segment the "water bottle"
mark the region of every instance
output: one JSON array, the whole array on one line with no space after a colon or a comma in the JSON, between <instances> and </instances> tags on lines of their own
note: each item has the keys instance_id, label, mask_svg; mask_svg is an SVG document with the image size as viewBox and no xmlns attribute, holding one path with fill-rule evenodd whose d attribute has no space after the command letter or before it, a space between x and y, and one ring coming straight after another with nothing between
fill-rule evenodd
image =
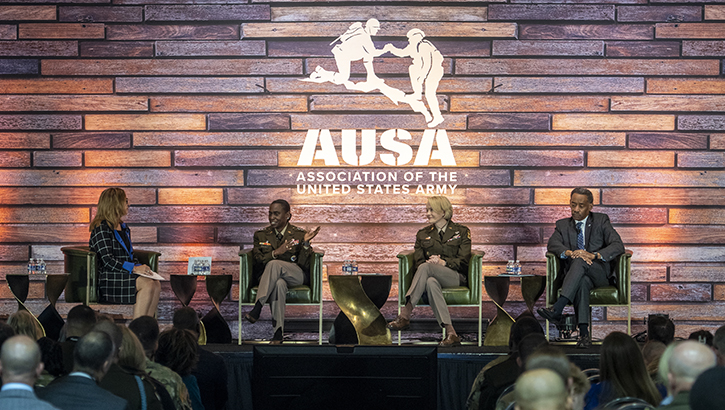
<instances>
[{"instance_id":1,"label":"water bottle","mask_svg":"<svg viewBox=\"0 0 725 410\"><path fill-rule=\"evenodd\" d=\"M34 266L35 264L33 258L30 258L30 259L27 266L27 272L29 275L34 274Z\"/></svg>"},{"instance_id":2,"label":"water bottle","mask_svg":"<svg viewBox=\"0 0 725 410\"><path fill-rule=\"evenodd\" d=\"M344 275L348 275L350 274L349 270L350 266L350 261L348 260L344 260L342 268L342 274Z\"/></svg>"},{"instance_id":3,"label":"water bottle","mask_svg":"<svg viewBox=\"0 0 725 410\"><path fill-rule=\"evenodd\" d=\"M509 260L506 266L506 274L513 274L513 260Z\"/></svg>"},{"instance_id":4,"label":"water bottle","mask_svg":"<svg viewBox=\"0 0 725 410\"><path fill-rule=\"evenodd\" d=\"M519 260L516 260L514 266L514 274L519 275L521 274L521 265Z\"/></svg>"},{"instance_id":5,"label":"water bottle","mask_svg":"<svg viewBox=\"0 0 725 410\"><path fill-rule=\"evenodd\" d=\"M351 264L351 274L353 275L357 275L358 273L358 268L356 260L353 260Z\"/></svg>"},{"instance_id":6,"label":"water bottle","mask_svg":"<svg viewBox=\"0 0 725 410\"><path fill-rule=\"evenodd\" d=\"M43 259L41 257L39 264L39 273L42 275L46 275L47 273L46 268L47 266Z\"/></svg>"},{"instance_id":7,"label":"water bottle","mask_svg":"<svg viewBox=\"0 0 725 410\"><path fill-rule=\"evenodd\" d=\"M38 274L40 270L40 258L38 258L33 265L33 274Z\"/></svg>"},{"instance_id":8,"label":"water bottle","mask_svg":"<svg viewBox=\"0 0 725 410\"><path fill-rule=\"evenodd\" d=\"M200 273L201 267L200 262L199 260L195 260L192 270L194 275L199 275Z\"/></svg>"},{"instance_id":9,"label":"water bottle","mask_svg":"<svg viewBox=\"0 0 725 410\"><path fill-rule=\"evenodd\" d=\"M204 274L206 275L210 275L211 269L210 261L204 261Z\"/></svg>"}]
</instances>

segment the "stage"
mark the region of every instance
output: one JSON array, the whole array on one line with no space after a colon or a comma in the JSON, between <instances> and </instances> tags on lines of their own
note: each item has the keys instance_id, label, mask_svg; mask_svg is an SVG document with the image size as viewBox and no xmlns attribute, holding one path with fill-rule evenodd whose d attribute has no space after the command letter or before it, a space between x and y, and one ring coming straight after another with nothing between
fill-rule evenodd
<instances>
[{"instance_id":1,"label":"stage","mask_svg":"<svg viewBox=\"0 0 725 410\"><path fill-rule=\"evenodd\" d=\"M472 384L479 371L489 362L500 356L508 354L508 347L479 347L475 345L465 345L460 347L438 349L437 358L438 370L437 408L449 410L465 409L465 403ZM267 346L266 342L246 342L242 345L207 345L206 349L219 354L224 358L227 365L229 390L229 396L228 409L253 409L252 399L253 349L254 345ZM595 346L586 350L578 350L571 346L562 346L568 357L582 369L598 367L599 363L599 346ZM284 347L315 347L319 345L309 342L285 342ZM432 342L428 344L403 344L402 346L422 345L435 346ZM350 346L341 345L337 347L349 350ZM319 347L330 347L326 343Z\"/></svg>"}]
</instances>

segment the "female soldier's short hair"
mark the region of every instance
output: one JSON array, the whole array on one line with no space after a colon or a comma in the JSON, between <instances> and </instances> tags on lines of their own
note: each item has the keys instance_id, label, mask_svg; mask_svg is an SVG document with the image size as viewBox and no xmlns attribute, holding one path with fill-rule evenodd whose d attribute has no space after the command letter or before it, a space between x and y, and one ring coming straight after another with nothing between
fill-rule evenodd
<instances>
[{"instance_id":1,"label":"female soldier's short hair","mask_svg":"<svg viewBox=\"0 0 725 410\"><path fill-rule=\"evenodd\" d=\"M452 206L450 202L446 197L442 196L433 196L428 198L427 205L430 206L433 211L440 213L444 213L444 218L451 221L453 210Z\"/></svg>"}]
</instances>

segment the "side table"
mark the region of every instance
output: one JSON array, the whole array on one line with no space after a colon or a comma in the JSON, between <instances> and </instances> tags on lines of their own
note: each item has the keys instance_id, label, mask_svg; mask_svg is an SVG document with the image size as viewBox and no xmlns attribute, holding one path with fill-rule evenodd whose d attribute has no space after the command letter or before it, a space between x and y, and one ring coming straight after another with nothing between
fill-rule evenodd
<instances>
[{"instance_id":1,"label":"side table","mask_svg":"<svg viewBox=\"0 0 725 410\"><path fill-rule=\"evenodd\" d=\"M331 275L327 277L333 298L341 311L335 319L331 333L330 344L392 345L391 334L385 319L381 314L380 309L388 299L392 283L392 275L360 274L362 275Z\"/></svg>"},{"instance_id":2,"label":"side table","mask_svg":"<svg viewBox=\"0 0 725 410\"><path fill-rule=\"evenodd\" d=\"M510 330L515 320L503 307L508 295L510 280L512 278L520 278L521 284L522 295L528 309L533 317L533 308L537 300L544 293L546 282L546 277L537 275L510 275L505 274L496 276L486 276L484 279L484 285L486 292L497 307L497 314L487 328L484 340L484 346L504 346L508 345Z\"/></svg>"}]
</instances>

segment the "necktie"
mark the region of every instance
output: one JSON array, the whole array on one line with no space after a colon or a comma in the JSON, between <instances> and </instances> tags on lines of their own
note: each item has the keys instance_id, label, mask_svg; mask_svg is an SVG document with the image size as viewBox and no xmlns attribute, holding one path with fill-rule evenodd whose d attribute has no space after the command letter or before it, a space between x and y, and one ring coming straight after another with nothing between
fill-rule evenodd
<instances>
[{"instance_id":1,"label":"necktie","mask_svg":"<svg viewBox=\"0 0 725 410\"><path fill-rule=\"evenodd\" d=\"M276 235L276 236L278 240L279 241L281 242L283 238L283 235L281 233L277 232Z\"/></svg>"},{"instance_id":2,"label":"necktie","mask_svg":"<svg viewBox=\"0 0 725 410\"><path fill-rule=\"evenodd\" d=\"M443 235L444 235L442 230L440 230L439 233L439 237L442 243L443 239Z\"/></svg>"},{"instance_id":3,"label":"necktie","mask_svg":"<svg viewBox=\"0 0 725 410\"><path fill-rule=\"evenodd\" d=\"M582 229L583 225L583 222L577 222L576 224L576 228L578 232L577 241L578 250L579 249L583 250L585 249L585 245L584 234Z\"/></svg>"}]
</instances>

